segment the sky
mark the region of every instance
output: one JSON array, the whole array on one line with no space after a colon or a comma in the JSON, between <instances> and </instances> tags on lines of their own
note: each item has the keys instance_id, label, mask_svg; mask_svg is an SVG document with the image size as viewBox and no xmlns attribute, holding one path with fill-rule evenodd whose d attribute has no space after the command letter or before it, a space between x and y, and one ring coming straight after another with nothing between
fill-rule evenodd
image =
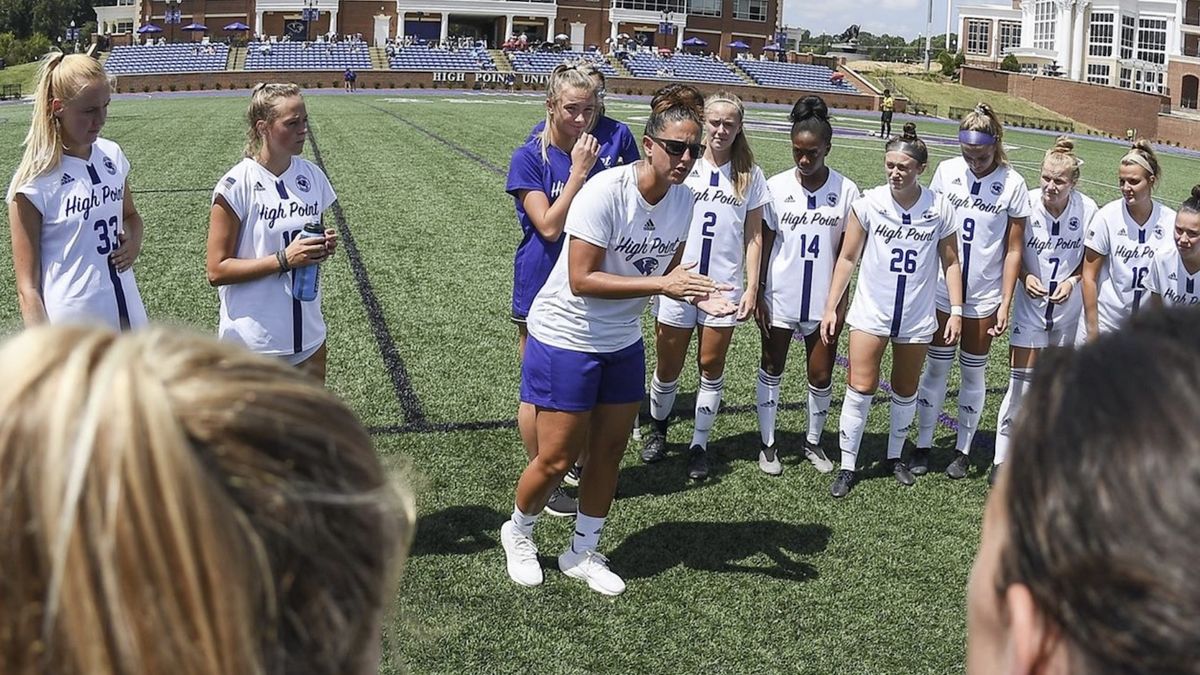
<instances>
[{"instance_id":1,"label":"sky","mask_svg":"<svg viewBox=\"0 0 1200 675\"><path fill-rule=\"evenodd\" d=\"M784 23L789 26L797 26L808 29L815 34L826 33L838 35L852 24L858 24L861 30L877 34L901 35L910 39L924 34L929 0L782 0L784 4ZM960 4L1006 4L995 0L932 0L934 7L933 34L945 33L947 4L953 3L955 9ZM957 14L953 15L957 24Z\"/></svg>"}]
</instances>

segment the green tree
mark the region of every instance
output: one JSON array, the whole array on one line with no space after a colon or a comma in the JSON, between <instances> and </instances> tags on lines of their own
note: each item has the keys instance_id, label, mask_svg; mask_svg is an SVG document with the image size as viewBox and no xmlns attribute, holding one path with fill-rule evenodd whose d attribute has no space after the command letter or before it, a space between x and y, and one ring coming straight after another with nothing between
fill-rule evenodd
<instances>
[{"instance_id":1,"label":"green tree","mask_svg":"<svg viewBox=\"0 0 1200 675\"><path fill-rule=\"evenodd\" d=\"M1000 65L1000 70L1011 72L1020 72L1020 64L1017 58L1012 54L1007 54Z\"/></svg>"}]
</instances>

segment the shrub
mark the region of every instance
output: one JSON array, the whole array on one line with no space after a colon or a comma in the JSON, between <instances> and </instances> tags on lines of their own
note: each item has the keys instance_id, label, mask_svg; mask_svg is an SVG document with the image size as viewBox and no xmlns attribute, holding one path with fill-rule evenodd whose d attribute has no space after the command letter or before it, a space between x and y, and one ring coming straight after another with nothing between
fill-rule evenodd
<instances>
[{"instance_id":1,"label":"shrub","mask_svg":"<svg viewBox=\"0 0 1200 675\"><path fill-rule=\"evenodd\" d=\"M1008 72L1020 72L1020 64L1016 57L1012 54L1007 54L1000 65L1000 70Z\"/></svg>"}]
</instances>

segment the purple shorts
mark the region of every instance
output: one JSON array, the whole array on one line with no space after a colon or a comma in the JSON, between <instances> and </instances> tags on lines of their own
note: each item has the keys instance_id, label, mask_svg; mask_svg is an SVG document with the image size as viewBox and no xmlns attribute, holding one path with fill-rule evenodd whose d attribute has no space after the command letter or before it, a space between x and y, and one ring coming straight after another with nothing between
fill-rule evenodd
<instances>
[{"instance_id":1,"label":"purple shorts","mask_svg":"<svg viewBox=\"0 0 1200 675\"><path fill-rule=\"evenodd\" d=\"M628 347L612 353L590 353L563 349L541 343L530 334L527 340L521 374L520 400L540 407L565 412L581 412L590 410L599 404L617 404L640 403L645 395L645 354L642 340Z\"/></svg>"}]
</instances>

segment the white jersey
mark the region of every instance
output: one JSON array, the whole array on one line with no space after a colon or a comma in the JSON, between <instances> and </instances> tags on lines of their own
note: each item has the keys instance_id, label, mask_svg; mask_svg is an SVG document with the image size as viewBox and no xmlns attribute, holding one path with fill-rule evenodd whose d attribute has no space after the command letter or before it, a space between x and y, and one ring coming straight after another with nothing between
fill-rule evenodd
<instances>
[{"instance_id":1,"label":"white jersey","mask_svg":"<svg viewBox=\"0 0 1200 675\"><path fill-rule=\"evenodd\" d=\"M743 199L736 198L731 172L731 162L717 167L701 156L684 184L695 193L695 203L682 263L697 262L696 272L710 277L718 283L727 283L735 287L727 296L735 302L740 300L743 288L745 249L744 229L747 213L768 203L771 198L764 175L758 166L752 167L751 178Z\"/></svg>"},{"instance_id":2,"label":"white jersey","mask_svg":"<svg viewBox=\"0 0 1200 675\"><path fill-rule=\"evenodd\" d=\"M1002 276L1009 219L1027 217L1030 212L1029 195L1023 179L1016 171L1000 164L988 175L978 178L968 167L962 156L944 160L938 165L929 188L944 195L954 206L955 225L958 232L959 256L964 288L964 317L981 318L989 316L999 307L1002 296ZM937 303L939 309L948 313L950 308L949 294L943 274L939 274Z\"/></svg>"},{"instance_id":3,"label":"white jersey","mask_svg":"<svg viewBox=\"0 0 1200 675\"><path fill-rule=\"evenodd\" d=\"M801 184L794 168L772 176L768 183L772 199L765 221L775 233L770 259L764 295L772 320L790 324L821 320L829 292L836 260L852 205L860 195L859 187L851 180L831 169L825 184L813 192L807 191Z\"/></svg>"},{"instance_id":4,"label":"white jersey","mask_svg":"<svg viewBox=\"0 0 1200 675\"><path fill-rule=\"evenodd\" d=\"M325 174L314 164L300 157L293 157L287 170L277 177L253 159L246 158L221 178L213 192L214 203L218 196L224 198L240 221L235 258L253 259L275 254L296 238L307 223L321 222L322 213L338 199ZM292 297L292 273L278 273L247 282L223 285L218 288L220 303L219 337L243 345L257 353L280 356L298 354L317 347L325 340L326 329L320 309L321 292L314 301L299 301Z\"/></svg>"},{"instance_id":5,"label":"white jersey","mask_svg":"<svg viewBox=\"0 0 1200 675\"><path fill-rule=\"evenodd\" d=\"M1086 247L1107 258L1099 271L1097 310L1099 331L1103 333L1115 330L1145 302L1147 293L1146 280L1157 251L1167 246L1174 247L1170 234L1173 230L1176 212L1154 201L1151 214L1144 226L1139 226L1130 216L1122 198L1102 206L1093 219L1085 240ZM1086 323L1081 323L1081 332L1086 330Z\"/></svg>"},{"instance_id":6,"label":"white jersey","mask_svg":"<svg viewBox=\"0 0 1200 675\"><path fill-rule=\"evenodd\" d=\"M1099 208L1093 200L1077 190L1072 190L1066 208L1056 219L1047 212L1042 201L1042 190L1039 188L1030 193L1031 214L1026 227L1022 263L1022 268L1037 277L1050 295L1079 268L1083 258L1083 240L1090 223ZM1030 298L1026 292L1016 292L1013 304L1013 324L1024 327L1039 327L1047 331L1064 322L1073 324L1080 317L1082 309L1082 291L1077 284L1066 302L1057 304L1049 302L1047 298Z\"/></svg>"},{"instance_id":7,"label":"white jersey","mask_svg":"<svg viewBox=\"0 0 1200 675\"><path fill-rule=\"evenodd\" d=\"M600 271L621 276L661 276L687 238L694 198L691 190L684 185L671 186L665 196L654 206L646 202L637 188L637 163L604 170L584 184L570 206L564 230L567 240L548 279L534 300L527 321L528 332L540 342L563 349L592 353L613 353L636 343L643 337L640 319L649 297L614 299L574 295L569 284L569 250L572 240L579 239L606 250Z\"/></svg>"},{"instance_id":8,"label":"white jersey","mask_svg":"<svg viewBox=\"0 0 1200 675\"><path fill-rule=\"evenodd\" d=\"M100 324L120 329L135 328L147 324L147 318L132 269L117 273L109 258L119 245L118 235L123 232L124 192L130 165L121 148L114 142L98 137L87 160L63 154L60 162L54 169L17 188L15 192L24 195L42 216L39 245L41 294L49 322L53 324L70 323Z\"/></svg>"},{"instance_id":9,"label":"white jersey","mask_svg":"<svg viewBox=\"0 0 1200 675\"><path fill-rule=\"evenodd\" d=\"M846 320L851 327L878 336L886 336L903 341L923 341L932 337L937 327L934 298L941 262L938 250L940 241L955 232L952 204L940 195L922 187L919 198L910 210L904 210L894 200L888 185L867 190L853 205L854 211L866 234L855 292Z\"/></svg>"},{"instance_id":10,"label":"white jersey","mask_svg":"<svg viewBox=\"0 0 1200 675\"><path fill-rule=\"evenodd\" d=\"M1165 306L1187 306L1200 304L1200 269L1195 273L1189 273L1183 263L1178 248L1163 249L1157 252L1146 281L1147 290L1161 297Z\"/></svg>"}]
</instances>

